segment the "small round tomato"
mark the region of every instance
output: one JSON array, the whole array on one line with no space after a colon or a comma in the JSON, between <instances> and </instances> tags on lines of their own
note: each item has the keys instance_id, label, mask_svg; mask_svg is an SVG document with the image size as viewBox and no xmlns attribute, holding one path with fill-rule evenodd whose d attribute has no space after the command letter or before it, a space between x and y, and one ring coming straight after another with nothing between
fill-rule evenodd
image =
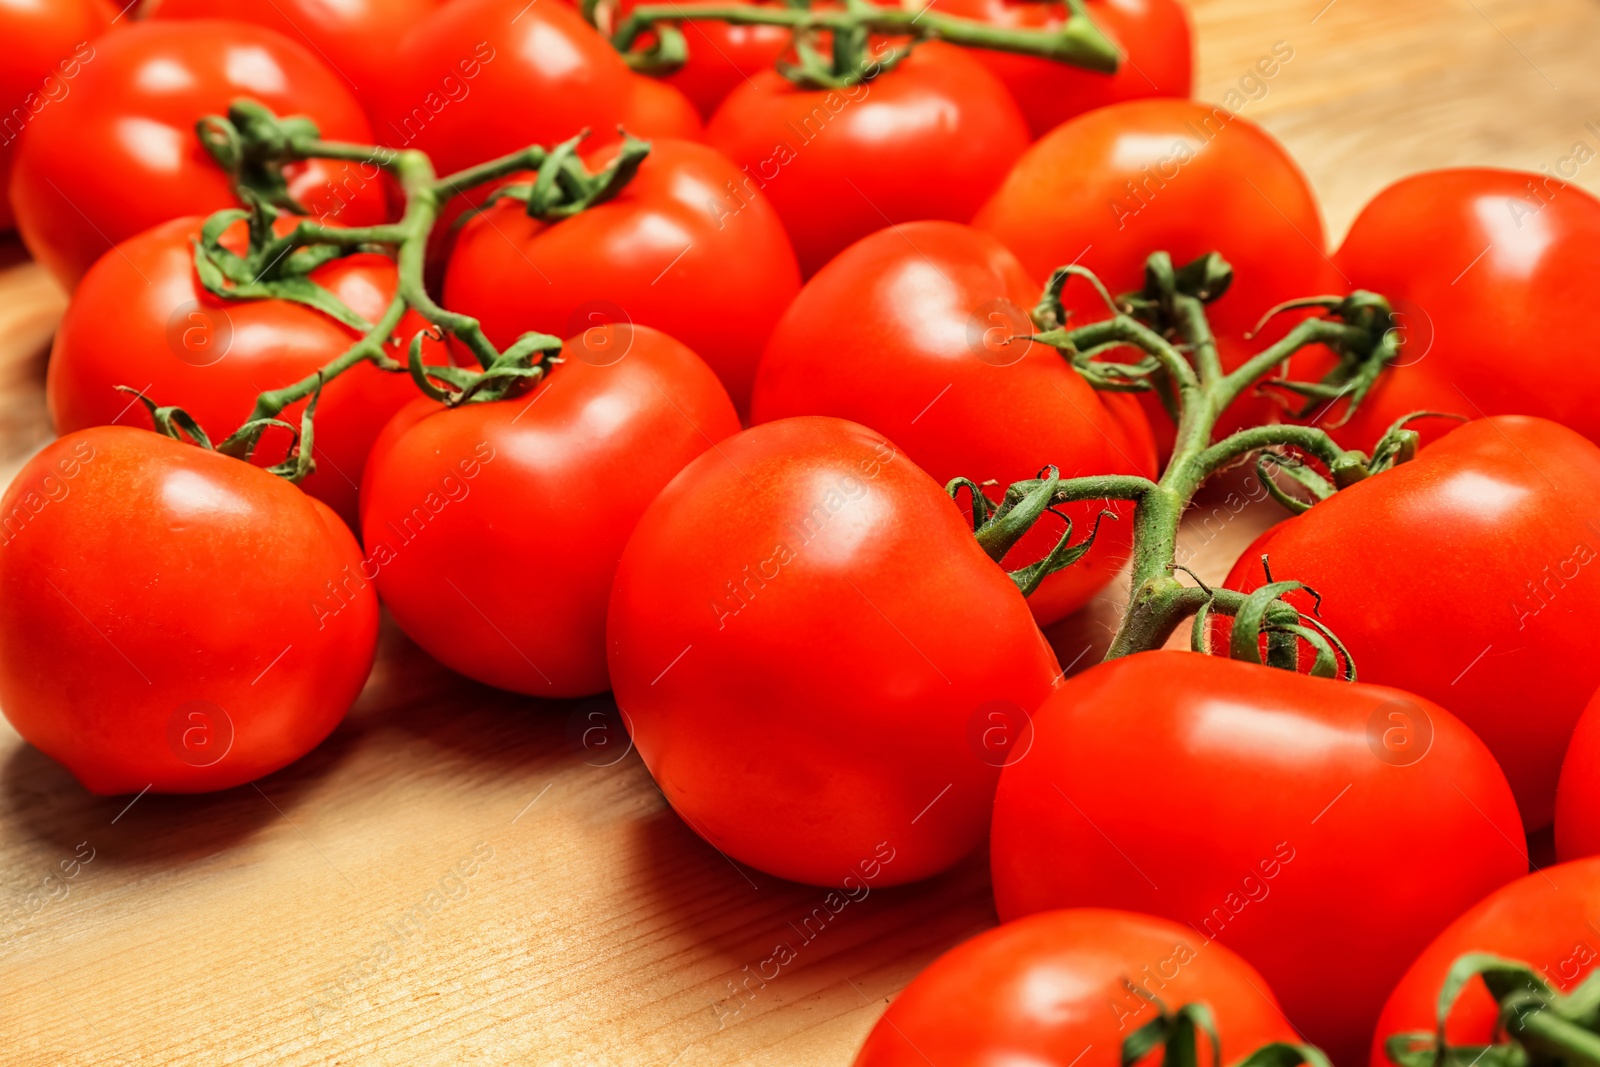
<instances>
[{"instance_id":1,"label":"small round tomato","mask_svg":"<svg viewBox=\"0 0 1600 1067\"><path fill-rule=\"evenodd\" d=\"M132 427L98 427L59 438L26 464L0 500L0 702L16 731L96 793L212 791L250 782L303 756L335 728L364 685L374 657L379 610L371 589L343 582L360 560L360 547L331 510L287 482L246 463ZM335 611L314 611L334 582L342 586Z\"/></svg>"},{"instance_id":2,"label":"small round tomato","mask_svg":"<svg viewBox=\"0 0 1600 1067\"><path fill-rule=\"evenodd\" d=\"M688 98L672 85L643 76L635 76L632 83L632 95L624 125L626 132L642 139L661 138L694 141L703 140L704 130L701 118Z\"/></svg>"},{"instance_id":3,"label":"small round tomato","mask_svg":"<svg viewBox=\"0 0 1600 1067\"><path fill-rule=\"evenodd\" d=\"M689 346L715 370L740 408L745 407L763 343L798 290L800 281L788 239L770 204L759 194L745 191L742 204L725 202L740 173L713 149L689 142L657 140L633 179L614 198L551 224L528 216L522 203L507 198L467 223L456 237L443 284L446 306L479 319L490 340L504 348L529 329L565 336L605 323L635 323L659 328ZM591 156L590 167L600 168L613 157L615 144Z\"/></svg>"},{"instance_id":4,"label":"small round tomato","mask_svg":"<svg viewBox=\"0 0 1600 1067\"><path fill-rule=\"evenodd\" d=\"M801 90L771 69L754 75L730 94L707 126L707 142L727 154L745 173L736 187L717 201L734 211L752 189L760 189L773 204L793 240L802 272L808 276L853 242L888 225L926 219L967 222L999 184L1029 142L1025 122L1009 94L996 78L959 48L938 42L920 46L895 68L868 81L838 90Z\"/></svg>"},{"instance_id":5,"label":"small round tomato","mask_svg":"<svg viewBox=\"0 0 1600 1067\"><path fill-rule=\"evenodd\" d=\"M1568 860L1600 855L1600 821L1594 817L1600 809L1600 710L1600 692L1590 699L1578 721L1562 763L1555 804L1555 841L1558 858Z\"/></svg>"},{"instance_id":6,"label":"small round tomato","mask_svg":"<svg viewBox=\"0 0 1600 1067\"><path fill-rule=\"evenodd\" d=\"M1545 420L1503 416L1468 423L1420 451L1416 459L1352 486L1263 534L1240 559L1226 581L1229 588L1250 591L1264 584L1263 555L1276 578L1303 582L1321 594L1320 618L1345 642L1363 680L1400 687L1447 706L1482 738L1505 769L1530 832L1550 826L1561 762L1579 715L1600 683L1600 660L1591 653L1590 625L1600 612L1600 450L1571 430ZM1308 612L1313 606L1302 593L1288 598Z\"/></svg>"},{"instance_id":7,"label":"small round tomato","mask_svg":"<svg viewBox=\"0 0 1600 1067\"><path fill-rule=\"evenodd\" d=\"M307 115L329 140L367 142L372 135L358 103L341 81L304 49L273 31L246 24L216 21L141 22L96 41L94 61L84 63L69 95L36 114L17 154L11 192L21 234L30 251L69 289L96 260L122 240L169 220L237 206L228 177L200 145L193 127L205 115L224 114L235 99L248 96L282 115ZM286 167L290 193L314 215L334 217L350 226L382 223L388 202L382 182L365 177L359 165L313 160Z\"/></svg>"},{"instance_id":8,"label":"small round tomato","mask_svg":"<svg viewBox=\"0 0 1600 1067\"><path fill-rule=\"evenodd\" d=\"M1280 998L1291 1024L1339 1063L1364 1055L1384 997L1419 949L1467 906L1528 870L1516 805L1504 776L1481 741L1445 709L1399 690L1322 679L1233 660L1184 652L1148 652L1099 665L1060 686L1034 716L1032 749L1002 771L994 812L992 863L997 909L1002 920L1060 907L1116 907L1168 917L1232 949L1261 971ZM1428 748L1385 745L1394 716L1428 735Z\"/></svg>"},{"instance_id":9,"label":"small round tomato","mask_svg":"<svg viewBox=\"0 0 1600 1067\"><path fill-rule=\"evenodd\" d=\"M451 0L408 32L391 60L394 70L392 94L380 109L379 139L395 149L413 148L428 152L441 176L535 144L551 147L587 129L606 135L629 117L635 78L617 51L570 6L562 3L533 4L525 0Z\"/></svg>"},{"instance_id":10,"label":"small round tomato","mask_svg":"<svg viewBox=\"0 0 1600 1067\"><path fill-rule=\"evenodd\" d=\"M1040 912L988 931L946 952L923 970L884 1012L855 1059L855 1067L927 1067L926 1049L937 1054L940 1065L1075 1064L1079 1067L1122 1067L1123 1042L1157 1016L1156 999L1173 1012L1189 1003L1205 1003L1213 1011L1221 1043L1222 1063L1233 1063L1266 1043L1298 1040L1260 974L1230 950L1210 942L1185 925L1122 911L1087 908Z\"/></svg>"},{"instance_id":11,"label":"small round tomato","mask_svg":"<svg viewBox=\"0 0 1600 1067\"><path fill-rule=\"evenodd\" d=\"M48 371L48 398L54 425L60 434L111 423L150 427L148 409L116 387L136 388L156 403L182 406L217 443L245 423L260 392L297 383L346 351L359 338L357 331L308 306L283 300L224 301L206 291L196 275L193 246L204 220L190 217L166 223L121 243L91 269L75 292L55 339ZM364 363L325 383L316 413L313 453L318 468L300 484L355 527L360 480L370 446L391 415L420 395L410 377ZM392 259L364 252L320 266L309 276L370 322L380 318L394 295L398 276ZM263 466L280 461L292 443L288 432L268 429L252 459ZM388 355L403 363L410 339L429 325L412 311L402 321ZM240 221L224 235L224 245L243 252L246 225ZM278 417L297 426L303 400ZM445 362L440 346L429 343L427 362Z\"/></svg>"},{"instance_id":12,"label":"small round tomato","mask_svg":"<svg viewBox=\"0 0 1600 1067\"><path fill-rule=\"evenodd\" d=\"M607 600L618 558L638 518L656 494L690 460L739 429L736 413L713 373L688 348L656 330L640 327L600 327L568 342L558 365L527 394L448 409L425 399L399 412L374 445L362 490L364 573L375 580L385 605L407 635L446 666L487 684L536 696L563 697L595 694L608 688L605 639Z\"/></svg>"},{"instance_id":13,"label":"small round tomato","mask_svg":"<svg viewBox=\"0 0 1600 1067\"><path fill-rule=\"evenodd\" d=\"M979 547L961 513L938 485L879 434L841 419L806 417L767 423L728 439L684 469L647 510L623 553L613 589L607 630L613 690L642 758L675 811L712 845L738 861L781 877L821 885L849 885L870 873L874 886L911 882L946 868L976 847L984 836L998 765L1015 746L987 745L983 733L1013 726L1050 691L1059 668L1015 584Z\"/></svg>"},{"instance_id":14,"label":"small round tomato","mask_svg":"<svg viewBox=\"0 0 1600 1067\"><path fill-rule=\"evenodd\" d=\"M1087 0L1082 9L1117 45L1122 61L1113 76L1037 57L974 48L970 53L998 76L1019 103L1034 137L1042 137L1057 125L1087 111L1124 101L1155 97L1187 98L1191 94L1193 46L1188 18L1178 0ZM1058 31L1066 22L1067 4L1056 0L935 0L936 11L1009 28ZM921 8L926 0L905 0L908 7Z\"/></svg>"},{"instance_id":15,"label":"small round tomato","mask_svg":"<svg viewBox=\"0 0 1600 1067\"><path fill-rule=\"evenodd\" d=\"M1054 349L1030 342L1028 313L1041 289L1007 250L987 234L952 222L919 222L879 232L848 248L808 282L775 329L760 366L752 409L756 423L803 414L832 415L867 425L889 437L942 485L957 477L997 482L990 492L998 499L1010 483L1033 477L1048 463L1066 477L1111 474L1156 475L1154 446L1138 402L1127 394L1096 392ZM1124 520L1102 524L1089 555L1051 576L1028 599L1042 625L1078 609L1121 572L1131 547L1131 506L1091 502L1061 506L1080 539L1089 533L1099 512L1108 508ZM1045 557L1062 532L1058 522L1041 522L1014 548L1017 566Z\"/></svg>"},{"instance_id":16,"label":"small round tomato","mask_svg":"<svg viewBox=\"0 0 1600 1067\"><path fill-rule=\"evenodd\" d=\"M737 25L716 21L684 21L680 26L688 52L684 66L662 80L681 91L707 120L733 90L757 74L770 70L791 45L791 31L781 26ZM635 8L653 0L626 0L617 7L619 21ZM714 4L720 0L682 0L682 8L691 8L696 4ZM743 4L752 0L734 0Z\"/></svg>"}]
</instances>

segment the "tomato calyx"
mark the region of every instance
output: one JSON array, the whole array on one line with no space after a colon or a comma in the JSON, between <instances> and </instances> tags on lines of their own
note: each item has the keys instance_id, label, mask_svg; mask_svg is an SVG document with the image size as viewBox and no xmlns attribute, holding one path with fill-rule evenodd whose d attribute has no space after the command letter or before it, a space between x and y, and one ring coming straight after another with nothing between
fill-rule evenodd
<instances>
[{"instance_id":1,"label":"tomato calyx","mask_svg":"<svg viewBox=\"0 0 1600 1067\"><path fill-rule=\"evenodd\" d=\"M1201 1037L1205 1039L1211 1055L1205 1062L1219 1067L1223 1063L1221 1042L1215 1017L1209 1005L1203 1002L1191 1002L1171 1012L1160 999L1125 978L1126 989L1154 1006L1159 1014L1124 1040L1121 1052L1122 1067L1132 1067L1160 1048L1163 1067L1200 1067ZM1313 1045L1273 1042L1262 1046L1237 1062L1235 1067L1332 1067L1325 1054Z\"/></svg>"},{"instance_id":2,"label":"tomato calyx","mask_svg":"<svg viewBox=\"0 0 1600 1067\"><path fill-rule=\"evenodd\" d=\"M614 158L597 172L590 172L577 156L577 149L589 135L588 129L553 148L537 168L537 177L534 182L512 184L497 190L486 199L478 213L500 200L509 199L523 203L529 217L546 221L565 219L616 196L633 178L651 149L650 143L628 134L619 127L623 140Z\"/></svg>"},{"instance_id":3,"label":"tomato calyx","mask_svg":"<svg viewBox=\"0 0 1600 1067\"><path fill-rule=\"evenodd\" d=\"M1065 531L1045 558L1007 573L1024 597L1034 592L1045 578L1080 560L1091 549L1103 520L1117 518L1115 511L1100 511L1090 532L1080 543L1072 544L1073 524L1069 516L1054 509L1070 500L1064 497L1058 468L1049 465L1037 478L1010 484L999 501L992 500L978 483L966 478L954 478L945 488L952 500L958 501L962 489L971 493L973 533L979 545L991 559L999 565L1014 546L1048 512L1064 521ZM1094 499L1106 496L1118 482L1126 480L1120 475L1096 479L1078 479L1078 499Z\"/></svg>"},{"instance_id":4,"label":"tomato calyx","mask_svg":"<svg viewBox=\"0 0 1600 1067\"><path fill-rule=\"evenodd\" d=\"M1394 1034L1385 1040L1385 1054L1398 1067L1465 1067L1472 1062L1487 1067L1555 1067L1559 1065L1600 1064L1600 971L1595 972L1568 995L1557 990L1530 964L1483 953L1470 953L1457 958L1439 992L1436 1030ZM1451 1045L1446 1035L1447 1023L1460 996L1474 979L1480 979L1499 1007L1492 1045Z\"/></svg>"},{"instance_id":5,"label":"tomato calyx","mask_svg":"<svg viewBox=\"0 0 1600 1067\"><path fill-rule=\"evenodd\" d=\"M313 121L304 117L279 118L268 108L253 100L239 99L231 105L226 116L204 116L196 122L195 131L201 145L228 176L241 200L257 199L304 216L308 211L290 195L284 165L295 157L291 147L294 142L319 139L320 131Z\"/></svg>"},{"instance_id":6,"label":"tomato calyx","mask_svg":"<svg viewBox=\"0 0 1600 1067\"><path fill-rule=\"evenodd\" d=\"M187 412L177 406L160 406L141 392L128 386L117 386L117 390L129 394L149 411L155 432L182 443L186 440L199 447L248 462L265 431L270 428L285 429L293 437L284 461L263 469L296 485L315 470L313 417L321 392L320 380L304 410L298 427L273 417L253 418L220 442L214 444L198 422Z\"/></svg>"}]
</instances>

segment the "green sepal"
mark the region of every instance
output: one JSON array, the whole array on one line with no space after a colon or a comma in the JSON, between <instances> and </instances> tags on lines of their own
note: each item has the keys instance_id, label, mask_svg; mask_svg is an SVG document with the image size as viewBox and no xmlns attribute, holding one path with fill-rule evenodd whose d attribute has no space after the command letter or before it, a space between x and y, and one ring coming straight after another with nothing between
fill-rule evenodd
<instances>
[{"instance_id":1,"label":"green sepal","mask_svg":"<svg viewBox=\"0 0 1600 1067\"><path fill-rule=\"evenodd\" d=\"M291 147L294 140L316 140L320 135L316 123L303 116L279 117L262 104L246 98L233 101L226 116L208 115L196 121L195 132L201 144L228 176L240 201L246 201L252 196L279 208L303 215L308 212L291 196L283 166L300 158Z\"/></svg>"},{"instance_id":2,"label":"green sepal","mask_svg":"<svg viewBox=\"0 0 1600 1067\"><path fill-rule=\"evenodd\" d=\"M1374 473L1408 462L1413 459L1421 443L1419 433L1409 428L1409 423L1422 418L1438 418L1467 421L1466 417L1462 415L1424 410L1419 410L1407 414L1390 425L1375 445L1369 466Z\"/></svg>"},{"instance_id":3,"label":"green sepal","mask_svg":"<svg viewBox=\"0 0 1600 1067\"><path fill-rule=\"evenodd\" d=\"M1072 543L1073 524L1070 519L1054 509L1056 489L1061 481L1058 468L1046 467L1040 477L1011 484L998 503L990 499L979 484L967 478L951 479L945 490L952 500L958 500L961 490L968 490L972 500L972 520L975 539L986 555L998 564L1048 511L1065 521L1065 530L1050 551L1040 560L1008 573L1024 597L1031 595L1047 577L1077 562L1091 549L1104 518L1117 518L1113 511L1101 511L1089 535L1082 542Z\"/></svg>"},{"instance_id":4,"label":"green sepal","mask_svg":"<svg viewBox=\"0 0 1600 1067\"><path fill-rule=\"evenodd\" d=\"M615 157L601 170L591 173L577 156L577 149L590 133L585 130L574 137L552 148L539 168L534 182L509 185L498 189L485 200L480 211L500 200L515 200L523 203L528 216L545 221L555 221L571 217L613 198L632 181L651 149L651 144L620 130L623 140Z\"/></svg>"},{"instance_id":5,"label":"green sepal","mask_svg":"<svg viewBox=\"0 0 1600 1067\"><path fill-rule=\"evenodd\" d=\"M190 442L209 451L215 449L209 437L192 416L181 408L174 406L159 406L139 390L125 385L117 385L115 390L131 395L143 405L150 414L155 432L181 442L187 437Z\"/></svg>"},{"instance_id":6,"label":"green sepal","mask_svg":"<svg viewBox=\"0 0 1600 1067\"><path fill-rule=\"evenodd\" d=\"M1267 451L1258 456L1255 464L1257 475L1273 500L1294 514L1300 514L1311 509L1314 504L1330 497L1336 492L1335 487L1317 471L1290 453ZM1275 476L1280 473L1286 474L1314 497L1314 501L1306 501L1287 493L1277 484Z\"/></svg>"},{"instance_id":7,"label":"green sepal","mask_svg":"<svg viewBox=\"0 0 1600 1067\"><path fill-rule=\"evenodd\" d=\"M1317 297L1287 302L1270 310L1257 326L1258 333L1271 318L1286 311L1317 307L1355 328L1363 335L1361 344L1331 345L1339 361L1320 381L1313 383L1279 379L1266 380L1261 386L1280 389L1303 398L1307 402L1295 414L1298 419L1309 419L1341 399L1347 400L1343 414L1329 426L1337 428L1350 420L1386 368L1398 360L1401 341L1391 306L1385 298L1365 290L1358 290L1344 297Z\"/></svg>"},{"instance_id":8,"label":"green sepal","mask_svg":"<svg viewBox=\"0 0 1600 1067\"><path fill-rule=\"evenodd\" d=\"M408 369L413 380L427 396L450 407L472 402L485 402L503 399L515 391L535 384L548 373L563 345L561 340L550 335L532 332L526 333L481 371L450 365L428 365L422 361L422 341L429 333L423 330L413 337L408 352Z\"/></svg>"}]
</instances>

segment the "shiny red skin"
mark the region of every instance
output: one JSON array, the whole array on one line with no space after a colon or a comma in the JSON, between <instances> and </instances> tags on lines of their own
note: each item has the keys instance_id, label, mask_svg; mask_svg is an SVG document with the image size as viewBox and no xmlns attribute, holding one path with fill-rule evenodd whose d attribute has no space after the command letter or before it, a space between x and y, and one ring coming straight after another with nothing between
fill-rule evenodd
<instances>
[{"instance_id":1,"label":"shiny red skin","mask_svg":"<svg viewBox=\"0 0 1600 1067\"><path fill-rule=\"evenodd\" d=\"M958 476L999 482L992 495L1054 463L1065 477L1121 473L1155 477L1156 456L1145 417L1132 396L1094 391L1054 349L1028 342L1004 343L1037 300L1040 290L1009 251L987 234L950 222L921 222L879 232L853 245L809 281L774 331L758 374L752 413L755 423L804 414L832 415L868 425L889 437L941 485ZM1121 521L1105 521L1088 556L1047 579L1028 601L1042 625L1080 608L1119 573L1131 547L1131 507L1117 506ZM1046 519L1017 546L1007 566L1020 566L1043 557L1063 532L1060 522ZM1105 502L1064 505L1078 540L1088 534Z\"/></svg>"},{"instance_id":2,"label":"shiny red skin","mask_svg":"<svg viewBox=\"0 0 1600 1067\"><path fill-rule=\"evenodd\" d=\"M91 269L75 292L55 338L48 370L48 403L59 434L112 423L151 428L147 407L115 389L119 384L138 389L158 404L182 406L217 443L246 422L261 391L296 383L344 353L359 337L355 330L310 307L281 300L223 301L206 292L195 275L192 246L203 219L176 219L121 243ZM355 527L360 479L372 442L393 414L420 395L409 375L388 373L364 363L325 383L317 409L313 442L317 469L300 484ZM310 276L370 322L380 318L394 295L398 277L392 261L378 254L357 254L322 266ZM268 430L252 459L264 467L282 460L291 441L287 431ZM390 348L390 357L403 362L410 339L429 326L419 315L408 312ZM304 401L288 407L280 417L297 426ZM242 250L245 226L240 222L225 236ZM427 344L426 362L446 362L440 346Z\"/></svg>"},{"instance_id":3,"label":"shiny red skin","mask_svg":"<svg viewBox=\"0 0 1600 1067\"><path fill-rule=\"evenodd\" d=\"M1090 0L1084 5L1091 20L1116 43L1124 58L1118 72L1110 76L1050 60L978 48L970 52L999 78L1016 99L1035 138L1041 137L1063 122L1085 112L1124 101L1156 97L1188 98L1193 88L1193 45L1188 16L1179 0ZM1066 22L1066 4L1033 0L936 0L936 11L1010 28L1056 31ZM924 0L908 0L907 7L920 8Z\"/></svg>"},{"instance_id":4,"label":"shiny red skin","mask_svg":"<svg viewBox=\"0 0 1600 1067\"><path fill-rule=\"evenodd\" d=\"M393 57L393 90L376 128L380 141L394 148L413 148L428 152L441 176L536 144L551 147L588 128L603 137L627 119L634 91L633 75L615 49L567 3L528 4L526 0L451 0L408 32Z\"/></svg>"},{"instance_id":5,"label":"shiny red skin","mask_svg":"<svg viewBox=\"0 0 1600 1067\"><path fill-rule=\"evenodd\" d=\"M1600 615L1600 567L1591 567L1600 549L1600 449L1572 431L1544 420L1502 416L1468 423L1421 451L1414 461L1358 484L1268 531L1245 552L1227 579L1227 587L1249 591L1264 583L1260 557L1268 554L1274 578L1302 581L1322 594L1321 618L1347 645L1363 680L1404 688L1448 707L1485 741L1507 773L1530 832L1550 826L1560 765L1578 717L1600 681L1600 661L1593 653L1591 621Z\"/></svg>"},{"instance_id":6,"label":"shiny red skin","mask_svg":"<svg viewBox=\"0 0 1600 1067\"><path fill-rule=\"evenodd\" d=\"M580 337L563 349L564 360L532 392L500 402L467 404L451 410L423 400L396 415L373 447L362 492L362 530L381 598L402 629L427 652L459 673L497 687L541 697L582 696L607 690L605 620L611 580L629 533L657 492L691 460L740 428L733 407L713 374L689 349L661 332L635 326L627 355L608 366L592 363Z\"/></svg>"},{"instance_id":7,"label":"shiny red skin","mask_svg":"<svg viewBox=\"0 0 1600 1067\"><path fill-rule=\"evenodd\" d=\"M1184 652L1150 652L1098 666L1065 682L1035 714L1033 749L1002 772L994 813L992 861L997 908L1002 920L1060 907L1111 906L1168 917L1237 952L1266 976L1294 1027L1342 1064L1364 1055L1384 997L1418 950L1467 906L1528 870L1514 796L1486 747L1446 710L1391 688L1326 680L1227 659ZM1408 766L1380 757L1368 736L1395 699L1432 723L1432 748Z\"/></svg>"},{"instance_id":8,"label":"shiny red skin","mask_svg":"<svg viewBox=\"0 0 1600 1067\"><path fill-rule=\"evenodd\" d=\"M775 207L793 241L802 272L808 276L854 241L892 224L928 219L967 222L996 188L1028 144L1027 125L1002 83L959 48L936 42L922 46L896 68L866 83L838 91L801 90L770 69L754 75L730 94L707 125L707 140L747 172L738 193L760 188Z\"/></svg>"},{"instance_id":9,"label":"shiny red skin","mask_svg":"<svg viewBox=\"0 0 1600 1067\"><path fill-rule=\"evenodd\" d=\"M668 801L694 830L732 859L792 881L849 887L871 868L873 886L905 883L939 872L969 853L984 837L997 771L971 736L992 701L1030 710L1050 691L1059 668L1012 581L979 549L965 520L940 487L876 432L835 418L806 417L756 425L701 456L672 481L642 517L617 570L607 629L613 690L641 756Z\"/></svg>"},{"instance_id":10,"label":"shiny red skin","mask_svg":"<svg viewBox=\"0 0 1600 1067\"><path fill-rule=\"evenodd\" d=\"M944 953L917 976L889 1005L856 1057L853 1067L927 1067L931 1053L939 1067L990 1067L1003 1063L1122 1067L1121 1047L1131 1033L1157 1016L1155 1007L1126 986L1130 981L1174 1010L1188 1003L1207 1003L1214 1013L1224 1063L1236 1062L1266 1043L1298 1040L1259 973L1227 948L1212 945L1187 926L1131 912L1088 908L1041 912L984 932Z\"/></svg>"},{"instance_id":11,"label":"shiny red skin","mask_svg":"<svg viewBox=\"0 0 1600 1067\"><path fill-rule=\"evenodd\" d=\"M673 85L643 76L635 76L632 83L632 94L624 126L628 133L646 140L661 138L692 141L703 141L704 127L701 117L690 100Z\"/></svg>"},{"instance_id":12,"label":"shiny red skin","mask_svg":"<svg viewBox=\"0 0 1600 1067\"><path fill-rule=\"evenodd\" d=\"M690 347L716 371L738 406L744 409L764 342L799 288L799 276L788 240L770 204L753 196L742 210L717 215L713 209L739 174L724 157L704 145L659 139L633 179L615 198L553 224L530 218L521 204L507 199L468 223L459 232L446 269L444 292L446 306L479 319L490 339L503 348L530 329L567 337L602 321L629 321L663 330ZM591 167L601 167L612 154L610 148L592 156Z\"/></svg>"},{"instance_id":13,"label":"shiny red skin","mask_svg":"<svg viewBox=\"0 0 1600 1067\"><path fill-rule=\"evenodd\" d=\"M1381 1047L1390 1034L1435 1030L1438 996L1448 971L1458 958L1470 952L1484 952L1531 964L1552 985L1569 992L1592 972L1599 956L1593 918L1600 906L1600 860L1585 859L1544 868L1500 889L1454 920L1420 955L1394 989L1383 1010L1371 1050L1370 1067L1393 1067ZM1488 1045L1493 1039L1497 1008L1481 982L1475 981L1464 990L1451 1017L1446 1035L1452 1044Z\"/></svg>"},{"instance_id":14,"label":"shiny red skin","mask_svg":"<svg viewBox=\"0 0 1600 1067\"><path fill-rule=\"evenodd\" d=\"M353 94L316 57L276 32L248 24L216 21L146 22L118 29L95 43L96 54L74 81L74 92L36 115L17 153L11 193L20 232L31 253L70 289L97 259L119 242L169 220L238 206L227 177L200 145L192 127L204 115L223 114L236 98L251 97L282 115L310 116L329 140L369 142L372 133ZM382 182L364 177L358 165L314 160L289 167L290 191L316 217L332 217L350 226L384 222L388 200Z\"/></svg>"},{"instance_id":15,"label":"shiny red skin","mask_svg":"<svg viewBox=\"0 0 1600 1067\"><path fill-rule=\"evenodd\" d=\"M1352 286L1379 292L1393 300L1413 348L1381 379L1348 426L1332 431L1346 446L1367 449L1393 421L1416 411L1430 410L1476 417L1504 414L1531 415L1558 421L1600 444L1600 379L1571 372L1571 354L1591 347L1590 280L1600 269L1600 201L1584 190L1547 179L1544 174L1469 167L1412 175L1380 192L1360 213L1334 259ZM1429 441L1450 431L1452 422L1427 418L1414 425Z\"/></svg>"},{"instance_id":16,"label":"shiny red skin","mask_svg":"<svg viewBox=\"0 0 1600 1067\"><path fill-rule=\"evenodd\" d=\"M311 606L361 553L351 533L326 506L275 476L233 459L132 427L98 427L59 438L26 464L0 500L0 703L18 733L96 793L206 792L250 782L305 755L337 725L364 685L373 660L380 609L371 590L347 592L342 609L320 619ZM184 750L204 754L197 744L177 745L169 733L195 700L221 708L232 728L232 747L205 767L179 756ZM196 725L221 741L223 731L213 711Z\"/></svg>"},{"instance_id":17,"label":"shiny red skin","mask_svg":"<svg viewBox=\"0 0 1600 1067\"><path fill-rule=\"evenodd\" d=\"M688 50L687 60L680 69L661 80L681 91L692 102L703 118L709 119L724 99L747 79L771 68L789 48L791 35L786 28L775 26L739 26L713 21L687 21L680 25ZM624 0L618 6L618 21L640 4L641 0ZM683 0L682 7L691 8L696 4L718 3L720 0Z\"/></svg>"},{"instance_id":18,"label":"shiny red skin","mask_svg":"<svg viewBox=\"0 0 1600 1067\"><path fill-rule=\"evenodd\" d=\"M377 106L390 95L394 69L394 50L409 29L444 4L442 0L272 0L161 0L145 17L156 19L223 19L258 24L281 33L320 58L362 102L369 115L377 115Z\"/></svg>"},{"instance_id":19,"label":"shiny red skin","mask_svg":"<svg viewBox=\"0 0 1600 1067\"><path fill-rule=\"evenodd\" d=\"M1600 808L1600 710L1600 692L1588 702L1580 716L1563 760L1556 797L1555 818L1555 841L1558 858L1564 861L1600 855L1600 828L1595 817Z\"/></svg>"}]
</instances>

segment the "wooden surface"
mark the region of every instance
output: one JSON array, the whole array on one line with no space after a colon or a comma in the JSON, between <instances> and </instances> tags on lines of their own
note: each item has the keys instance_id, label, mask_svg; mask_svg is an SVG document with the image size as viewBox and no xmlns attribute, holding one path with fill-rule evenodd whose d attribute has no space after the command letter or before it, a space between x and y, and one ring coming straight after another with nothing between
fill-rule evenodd
<instances>
[{"instance_id":1,"label":"wooden surface","mask_svg":"<svg viewBox=\"0 0 1600 1067\"><path fill-rule=\"evenodd\" d=\"M981 858L920 886L871 892L807 940L800 928L823 894L733 866L672 816L620 732L582 734L594 704L550 705L484 690L447 674L391 630L370 685L345 724L311 756L255 785L205 798L93 798L0 723L0 1064L655 1064L845 1064L890 997L940 950L994 922ZM1581 141L1600 149L1600 6L1589 0L1198 0L1194 10L1200 44L1199 96L1219 102L1281 40L1295 55L1241 110L1286 141L1317 187L1336 236L1368 196L1406 172L1458 163L1554 168ZM49 434L43 407L44 350L63 298L10 248L0 259L0 477L6 478ZM1214 498L1189 529L1190 564L1214 578L1274 513L1253 507L1238 516ZM1064 662L1093 663L1119 591L1051 634ZM782 943L797 955L772 981L745 980ZM1600 163L1588 164L1576 183L1600 189Z\"/></svg>"}]
</instances>

